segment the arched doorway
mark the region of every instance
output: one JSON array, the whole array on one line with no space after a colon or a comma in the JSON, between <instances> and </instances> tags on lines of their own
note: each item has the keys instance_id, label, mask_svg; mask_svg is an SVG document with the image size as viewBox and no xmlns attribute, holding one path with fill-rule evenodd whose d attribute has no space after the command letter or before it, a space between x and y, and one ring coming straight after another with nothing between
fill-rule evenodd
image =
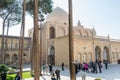
<instances>
[{"instance_id":1,"label":"arched doorway","mask_svg":"<svg viewBox=\"0 0 120 80\"><path fill-rule=\"evenodd\" d=\"M97 60L101 61L101 48L98 46L96 46L95 49L95 60Z\"/></svg>"},{"instance_id":2,"label":"arched doorway","mask_svg":"<svg viewBox=\"0 0 120 80\"><path fill-rule=\"evenodd\" d=\"M109 51L109 49L106 45L103 50L103 61L108 60L106 61L110 62Z\"/></svg>"},{"instance_id":3,"label":"arched doorway","mask_svg":"<svg viewBox=\"0 0 120 80\"><path fill-rule=\"evenodd\" d=\"M6 54L5 57L5 63L8 64L10 63L10 58L9 54Z\"/></svg>"},{"instance_id":4,"label":"arched doorway","mask_svg":"<svg viewBox=\"0 0 120 80\"><path fill-rule=\"evenodd\" d=\"M12 62L15 62L17 59L17 54L14 54L12 57Z\"/></svg>"},{"instance_id":5,"label":"arched doorway","mask_svg":"<svg viewBox=\"0 0 120 80\"><path fill-rule=\"evenodd\" d=\"M51 46L49 50L48 59L48 63L54 65L55 65L55 50L54 46Z\"/></svg>"}]
</instances>

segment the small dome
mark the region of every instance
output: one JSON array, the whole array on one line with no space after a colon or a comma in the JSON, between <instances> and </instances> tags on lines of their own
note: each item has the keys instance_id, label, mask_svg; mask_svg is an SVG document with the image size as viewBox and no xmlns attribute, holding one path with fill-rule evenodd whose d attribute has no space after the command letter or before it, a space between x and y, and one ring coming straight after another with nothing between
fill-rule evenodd
<instances>
[{"instance_id":1,"label":"small dome","mask_svg":"<svg viewBox=\"0 0 120 80\"><path fill-rule=\"evenodd\" d=\"M51 12L53 13L48 14L47 18L46 16L46 21L51 22L65 23L68 23L68 16L67 12L66 12L62 9L63 8L57 7Z\"/></svg>"}]
</instances>

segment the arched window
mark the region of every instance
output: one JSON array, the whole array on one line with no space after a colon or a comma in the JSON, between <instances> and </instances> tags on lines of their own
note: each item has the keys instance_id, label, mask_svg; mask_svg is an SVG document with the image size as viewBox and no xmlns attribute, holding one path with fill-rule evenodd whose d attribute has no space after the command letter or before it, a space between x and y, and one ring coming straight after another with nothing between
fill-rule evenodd
<instances>
[{"instance_id":1,"label":"arched window","mask_svg":"<svg viewBox=\"0 0 120 80\"><path fill-rule=\"evenodd\" d=\"M5 57L5 63L9 64L10 60L10 58L9 54L6 54Z\"/></svg>"},{"instance_id":2,"label":"arched window","mask_svg":"<svg viewBox=\"0 0 120 80\"><path fill-rule=\"evenodd\" d=\"M51 46L50 48L50 52L48 56L48 63L54 65L55 65L55 50L54 46Z\"/></svg>"},{"instance_id":3,"label":"arched window","mask_svg":"<svg viewBox=\"0 0 120 80\"><path fill-rule=\"evenodd\" d=\"M115 59L115 55L113 51L113 61Z\"/></svg>"},{"instance_id":4,"label":"arched window","mask_svg":"<svg viewBox=\"0 0 120 80\"><path fill-rule=\"evenodd\" d=\"M116 60L120 59L119 58L118 52L116 52Z\"/></svg>"},{"instance_id":5,"label":"arched window","mask_svg":"<svg viewBox=\"0 0 120 80\"><path fill-rule=\"evenodd\" d=\"M78 53L78 60L76 61L81 62L81 53Z\"/></svg>"},{"instance_id":6,"label":"arched window","mask_svg":"<svg viewBox=\"0 0 120 80\"><path fill-rule=\"evenodd\" d=\"M16 42L15 45L16 49L18 46L18 44Z\"/></svg>"},{"instance_id":7,"label":"arched window","mask_svg":"<svg viewBox=\"0 0 120 80\"><path fill-rule=\"evenodd\" d=\"M55 38L55 28L54 27L50 27L49 33L49 37L50 39Z\"/></svg>"},{"instance_id":8,"label":"arched window","mask_svg":"<svg viewBox=\"0 0 120 80\"><path fill-rule=\"evenodd\" d=\"M15 62L17 59L17 54L14 54L12 57L12 61Z\"/></svg>"},{"instance_id":9,"label":"arched window","mask_svg":"<svg viewBox=\"0 0 120 80\"><path fill-rule=\"evenodd\" d=\"M83 62L87 62L87 57L86 53L84 53L83 58Z\"/></svg>"},{"instance_id":10,"label":"arched window","mask_svg":"<svg viewBox=\"0 0 120 80\"><path fill-rule=\"evenodd\" d=\"M55 53L55 48L52 46L50 50L50 55L54 55Z\"/></svg>"}]
</instances>

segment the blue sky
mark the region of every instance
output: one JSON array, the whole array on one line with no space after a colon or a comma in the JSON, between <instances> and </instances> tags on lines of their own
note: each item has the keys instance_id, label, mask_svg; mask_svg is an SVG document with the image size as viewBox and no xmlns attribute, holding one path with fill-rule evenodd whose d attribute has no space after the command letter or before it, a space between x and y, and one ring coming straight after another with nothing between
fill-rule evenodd
<instances>
[{"instance_id":1,"label":"blue sky","mask_svg":"<svg viewBox=\"0 0 120 80\"><path fill-rule=\"evenodd\" d=\"M73 0L73 19L74 25L76 25L78 20L80 20L81 24L88 28L92 28L94 27L97 33L97 35L106 36L107 36L109 33L110 37L120 39L120 30L119 32L120 28L120 0ZM52 0L57 4L54 6L58 6L62 8L68 12L68 3L67 1L69 0Z\"/></svg>"},{"instance_id":2,"label":"blue sky","mask_svg":"<svg viewBox=\"0 0 120 80\"><path fill-rule=\"evenodd\" d=\"M74 25L77 25L77 21L80 20L81 24L87 28L92 28L94 27L97 33L97 35L103 36L107 36L108 34L113 38L120 39L120 30L119 32L120 28L120 0L73 0L73 21ZM68 3L67 1L69 0L53 0L54 6L54 8L58 6L59 7L63 8L67 13L68 11ZM33 23L32 19L28 16L26 16L27 20L26 18L26 31L25 35L27 36L27 30L33 26L32 23ZM20 26L19 24L16 28L16 26L10 29L10 33L8 34L15 35L19 35L18 26ZM1 33L1 28L0 31Z\"/></svg>"}]
</instances>

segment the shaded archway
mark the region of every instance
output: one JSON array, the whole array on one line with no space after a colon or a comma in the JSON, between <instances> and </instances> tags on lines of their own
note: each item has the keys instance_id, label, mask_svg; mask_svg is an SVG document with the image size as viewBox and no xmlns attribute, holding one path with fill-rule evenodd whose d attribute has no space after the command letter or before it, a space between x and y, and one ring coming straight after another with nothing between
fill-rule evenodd
<instances>
[{"instance_id":1,"label":"shaded archway","mask_svg":"<svg viewBox=\"0 0 120 80\"><path fill-rule=\"evenodd\" d=\"M48 63L54 65L55 65L55 50L54 46L51 46L49 49L48 59Z\"/></svg>"},{"instance_id":2,"label":"shaded archway","mask_svg":"<svg viewBox=\"0 0 120 80\"><path fill-rule=\"evenodd\" d=\"M95 49L95 60L100 60L101 62L101 48L98 46L96 46Z\"/></svg>"},{"instance_id":3,"label":"shaded archway","mask_svg":"<svg viewBox=\"0 0 120 80\"><path fill-rule=\"evenodd\" d=\"M15 62L17 59L17 54L14 54L12 57L12 62Z\"/></svg>"},{"instance_id":4,"label":"shaded archway","mask_svg":"<svg viewBox=\"0 0 120 80\"><path fill-rule=\"evenodd\" d=\"M55 38L55 28L54 27L50 27L49 32L49 37L50 39Z\"/></svg>"},{"instance_id":5,"label":"shaded archway","mask_svg":"<svg viewBox=\"0 0 120 80\"><path fill-rule=\"evenodd\" d=\"M9 54L6 54L5 57L5 63L8 64L10 63L10 58Z\"/></svg>"},{"instance_id":6,"label":"shaded archway","mask_svg":"<svg viewBox=\"0 0 120 80\"><path fill-rule=\"evenodd\" d=\"M106 61L110 62L109 51L109 49L106 45L103 49L103 61L108 60Z\"/></svg>"}]
</instances>

